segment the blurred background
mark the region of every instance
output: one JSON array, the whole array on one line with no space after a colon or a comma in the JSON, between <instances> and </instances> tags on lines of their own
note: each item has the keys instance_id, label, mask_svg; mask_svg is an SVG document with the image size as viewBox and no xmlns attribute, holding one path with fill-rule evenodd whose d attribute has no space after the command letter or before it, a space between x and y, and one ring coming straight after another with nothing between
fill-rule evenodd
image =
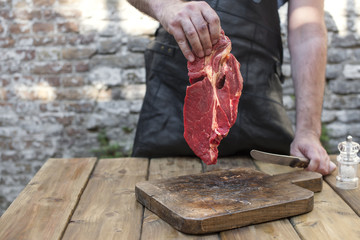
<instances>
[{"instance_id":1,"label":"blurred background","mask_svg":"<svg viewBox=\"0 0 360 240\"><path fill-rule=\"evenodd\" d=\"M0 0L0 216L35 174L48 158L62 158L94 156L99 157L125 157L130 155L138 117L145 91L145 74L143 53L152 38L158 23L142 14L132 7L124 0ZM347 134L351 134L355 141L359 142L360 132L360 0L325 0L325 19L328 31L328 61L326 75L327 82L322 116L323 128L322 141L328 152L337 154L337 144L345 139ZM280 9L284 47L284 64L282 70L286 78L284 84L284 103L289 115L294 123L295 111L295 100L291 77L290 58L287 46L286 31L287 5Z\"/></svg>"}]
</instances>

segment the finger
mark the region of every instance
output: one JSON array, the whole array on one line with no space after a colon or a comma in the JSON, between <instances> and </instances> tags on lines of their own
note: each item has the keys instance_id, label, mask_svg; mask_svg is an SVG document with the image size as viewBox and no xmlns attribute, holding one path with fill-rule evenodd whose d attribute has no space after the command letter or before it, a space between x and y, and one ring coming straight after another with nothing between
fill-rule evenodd
<instances>
[{"instance_id":1,"label":"finger","mask_svg":"<svg viewBox=\"0 0 360 240\"><path fill-rule=\"evenodd\" d=\"M212 43L210 37L210 35L207 22L204 20L202 16L196 15L197 16L191 19L193 24L194 25L199 37L200 41L202 45L203 50L205 53L205 55L210 55L212 50Z\"/></svg>"},{"instance_id":2,"label":"finger","mask_svg":"<svg viewBox=\"0 0 360 240\"><path fill-rule=\"evenodd\" d=\"M216 44L220 36L220 33L221 29L219 16L216 13L212 8L211 8L203 11L203 16L207 23L208 23L208 27L210 35L210 38L213 45Z\"/></svg>"},{"instance_id":3,"label":"finger","mask_svg":"<svg viewBox=\"0 0 360 240\"><path fill-rule=\"evenodd\" d=\"M332 173L336 168L336 164L332 162L330 162L330 167L329 165L330 171L329 173Z\"/></svg>"},{"instance_id":4,"label":"finger","mask_svg":"<svg viewBox=\"0 0 360 240\"><path fill-rule=\"evenodd\" d=\"M318 169L315 170L323 175L327 175L329 172L329 170L330 160L328 156L325 156L319 160L320 164L319 164Z\"/></svg>"},{"instance_id":5,"label":"finger","mask_svg":"<svg viewBox=\"0 0 360 240\"><path fill-rule=\"evenodd\" d=\"M310 162L307 168L306 169L306 170L311 171L317 171L319 167L320 163L320 162L319 158L310 158L310 160L309 158Z\"/></svg>"},{"instance_id":6,"label":"finger","mask_svg":"<svg viewBox=\"0 0 360 240\"><path fill-rule=\"evenodd\" d=\"M179 31L174 31L174 33L173 35L180 48L180 49L185 57L188 61L193 62L195 59L195 57L190 48L187 42L187 40L185 34L182 30L182 29Z\"/></svg>"},{"instance_id":7,"label":"finger","mask_svg":"<svg viewBox=\"0 0 360 240\"><path fill-rule=\"evenodd\" d=\"M199 57L204 57L204 53L203 48L198 35L197 31L192 22L188 19L184 19L182 22L182 27L186 37L191 46L194 53Z\"/></svg>"}]
</instances>

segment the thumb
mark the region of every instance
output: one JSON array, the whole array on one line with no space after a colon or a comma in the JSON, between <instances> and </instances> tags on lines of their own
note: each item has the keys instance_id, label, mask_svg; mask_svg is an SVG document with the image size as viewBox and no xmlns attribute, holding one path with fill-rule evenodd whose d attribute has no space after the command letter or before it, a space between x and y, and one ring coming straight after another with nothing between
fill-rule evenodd
<instances>
[{"instance_id":1,"label":"thumb","mask_svg":"<svg viewBox=\"0 0 360 240\"><path fill-rule=\"evenodd\" d=\"M334 171L336 168L336 164L331 161L330 164L329 168L330 166L330 173Z\"/></svg>"}]
</instances>

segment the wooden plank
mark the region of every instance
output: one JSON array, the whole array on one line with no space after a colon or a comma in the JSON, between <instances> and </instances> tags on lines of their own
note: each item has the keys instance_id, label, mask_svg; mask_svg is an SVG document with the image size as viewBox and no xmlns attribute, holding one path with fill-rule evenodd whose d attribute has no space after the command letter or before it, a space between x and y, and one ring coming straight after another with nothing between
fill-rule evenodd
<instances>
[{"instance_id":1,"label":"wooden plank","mask_svg":"<svg viewBox=\"0 0 360 240\"><path fill-rule=\"evenodd\" d=\"M49 159L15 200L0 219L0 239L52 239L58 239L61 237L70 217L76 206L96 162L96 158L88 158L78 159L75 158L71 159Z\"/></svg>"},{"instance_id":2,"label":"wooden plank","mask_svg":"<svg viewBox=\"0 0 360 240\"><path fill-rule=\"evenodd\" d=\"M324 178L325 180L340 197L356 212L359 217L360 215L360 186L356 189L351 190L347 190L341 189L336 187L336 177L338 174L338 169L336 169L332 174L327 176ZM336 155L331 155L333 156L330 156L332 161L335 163L337 163L336 159ZM358 174L360 171L360 169L358 169ZM360 168L359 165L358 168Z\"/></svg>"},{"instance_id":3,"label":"wooden plank","mask_svg":"<svg viewBox=\"0 0 360 240\"><path fill-rule=\"evenodd\" d=\"M315 193L314 204L314 209L309 213L290 218L291 222L302 239L360 239L360 231L358 227L360 224L360 219L352 209L331 189L327 183L323 183L323 189L320 193ZM295 170L290 168L288 169L274 165L272 167L267 164L257 161L256 164L261 170L270 174L274 174L286 172Z\"/></svg>"},{"instance_id":4,"label":"wooden plank","mask_svg":"<svg viewBox=\"0 0 360 240\"><path fill-rule=\"evenodd\" d=\"M190 174L199 173L202 171L202 166L199 160L194 158L161 158L157 159L151 159L149 170L149 180L168 178L178 176ZM219 239L218 234L204 235L199 236L193 235L188 235L180 232L175 229L156 215L147 209L146 208L144 215L144 220L143 222L141 240L150 239L163 240L172 239L194 239L198 240L202 239L217 240Z\"/></svg>"},{"instance_id":5,"label":"wooden plank","mask_svg":"<svg viewBox=\"0 0 360 240\"><path fill-rule=\"evenodd\" d=\"M92 239L139 239L140 235L143 211L143 207L135 200L134 187L137 182L146 180L147 175L148 159L142 158L122 158L118 159L100 159L80 200L78 205L64 234L63 239L89 240Z\"/></svg>"},{"instance_id":6,"label":"wooden plank","mask_svg":"<svg viewBox=\"0 0 360 240\"><path fill-rule=\"evenodd\" d=\"M295 240L300 239L296 232L292 226L288 219L279 220L260 224L253 225L232 230L228 231L221 232L221 239L224 240L253 239L265 240L270 239L288 239Z\"/></svg>"}]
</instances>

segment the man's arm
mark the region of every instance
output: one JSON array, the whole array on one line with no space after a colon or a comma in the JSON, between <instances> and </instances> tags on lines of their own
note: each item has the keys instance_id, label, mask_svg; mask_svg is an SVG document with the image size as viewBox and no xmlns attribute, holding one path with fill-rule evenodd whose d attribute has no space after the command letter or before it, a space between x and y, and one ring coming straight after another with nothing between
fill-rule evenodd
<instances>
[{"instance_id":1,"label":"man's arm","mask_svg":"<svg viewBox=\"0 0 360 240\"><path fill-rule=\"evenodd\" d=\"M210 54L212 49L212 45L216 43L220 35L220 21L218 16L214 10L205 2L190 2L179 0L128 0L128 2L141 11L159 21L164 28L171 34L173 35L185 57L190 61L194 61L194 56L193 52L199 57Z\"/></svg>"},{"instance_id":2,"label":"man's arm","mask_svg":"<svg viewBox=\"0 0 360 240\"><path fill-rule=\"evenodd\" d=\"M296 128L294 141L292 142L290 151L292 155L303 156L311 160L307 170L316 171L325 175L330 173L335 169L335 165L331 161L320 141L321 129L321 116L325 83L326 54L327 50L327 34L324 19L323 0L314 1L312 0L289 0L288 29L289 35L288 40L291 59L292 76L294 83L296 98Z\"/></svg>"}]
</instances>

